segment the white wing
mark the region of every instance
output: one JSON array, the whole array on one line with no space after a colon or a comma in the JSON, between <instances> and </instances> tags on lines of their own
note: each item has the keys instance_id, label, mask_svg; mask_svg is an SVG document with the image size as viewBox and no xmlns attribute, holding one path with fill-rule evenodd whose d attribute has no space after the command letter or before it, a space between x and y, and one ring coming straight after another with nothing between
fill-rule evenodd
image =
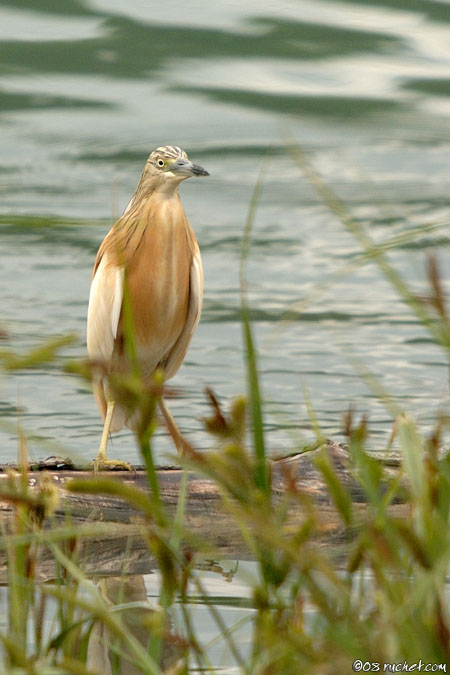
<instances>
[{"instance_id":1,"label":"white wing","mask_svg":"<svg viewBox=\"0 0 450 675\"><path fill-rule=\"evenodd\" d=\"M178 339L167 357L165 368L166 379L173 377L180 367L188 348L200 319L202 309L203 295L203 272L201 258L198 248L192 260L190 271L190 283L188 313L185 325Z\"/></svg>"},{"instance_id":2,"label":"white wing","mask_svg":"<svg viewBox=\"0 0 450 675\"><path fill-rule=\"evenodd\" d=\"M123 284L124 274L123 269L113 265L108 265L107 254L103 254L92 281L89 300L87 328L87 348L90 359L109 361L113 353L114 344L117 334L123 296Z\"/></svg>"}]
</instances>

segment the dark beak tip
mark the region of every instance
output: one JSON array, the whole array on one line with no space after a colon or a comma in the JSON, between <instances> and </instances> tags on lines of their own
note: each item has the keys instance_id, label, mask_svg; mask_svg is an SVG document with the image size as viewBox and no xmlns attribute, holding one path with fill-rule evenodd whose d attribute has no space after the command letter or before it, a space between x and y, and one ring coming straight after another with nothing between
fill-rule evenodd
<instances>
[{"instance_id":1,"label":"dark beak tip","mask_svg":"<svg viewBox=\"0 0 450 675\"><path fill-rule=\"evenodd\" d=\"M194 164L192 168L194 176L208 176L210 175L208 171L207 171L202 167L198 165Z\"/></svg>"}]
</instances>

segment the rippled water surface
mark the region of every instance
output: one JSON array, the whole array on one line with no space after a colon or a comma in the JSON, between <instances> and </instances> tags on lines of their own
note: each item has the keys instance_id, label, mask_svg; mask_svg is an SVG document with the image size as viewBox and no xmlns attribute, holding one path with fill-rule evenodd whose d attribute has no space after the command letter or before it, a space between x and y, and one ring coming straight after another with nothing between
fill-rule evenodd
<instances>
[{"instance_id":1,"label":"rippled water surface","mask_svg":"<svg viewBox=\"0 0 450 675\"><path fill-rule=\"evenodd\" d=\"M0 347L24 351L41 343L46 337L75 332L80 338L65 354L73 358L85 356L85 321L91 269L99 243L132 194L149 150L163 143L179 144L212 174L209 179L187 181L181 188L183 203L201 246L205 270L205 302L202 320L183 367L172 382L179 395L170 404L179 425L199 448L209 446L200 420L208 411L202 388L209 384L225 402L245 388L239 307L239 250L253 188L269 148L271 153L256 214L249 264L249 298L258 342L270 445L273 452L285 451L311 435L304 397L306 387L324 434L340 439L343 414L350 405L370 417L373 447L382 450L390 433L391 417L359 374L358 361L371 370L385 389L427 426L449 401L446 358L371 262L362 260L359 245L320 200L285 148L285 137L294 136L327 181L377 242L396 242L388 257L415 291L424 293L427 254L434 252L440 263L444 286L448 288L448 232L450 72L449 3L423 0L237 2L145 3L135 0L0 1L0 324L9 334ZM51 453L47 438L75 456L93 457L102 426L89 388L54 364L4 378L0 391L0 461L13 461L17 451L17 419L31 435L30 449L36 457ZM126 430L114 438L110 454L137 462L133 438ZM160 458L171 447L160 434L156 443ZM314 291L326 279L331 281L319 294ZM292 309L290 321L280 326L280 320Z\"/></svg>"}]
</instances>

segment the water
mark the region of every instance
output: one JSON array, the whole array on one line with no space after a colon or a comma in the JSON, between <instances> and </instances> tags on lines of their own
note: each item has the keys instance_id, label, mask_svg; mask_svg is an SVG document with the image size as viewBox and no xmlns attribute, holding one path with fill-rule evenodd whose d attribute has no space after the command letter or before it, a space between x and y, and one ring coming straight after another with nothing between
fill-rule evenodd
<instances>
[{"instance_id":1,"label":"water","mask_svg":"<svg viewBox=\"0 0 450 675\"><path fill-rule=\"evenodd\" d=\"M202 388L210 384L225 404L245 388L239 309L239 254L242 231L255 182L269 147L273 150L256 216L249 266L249 297L259 349L264 394L269 403L266 419L270 449L281 453L312 437L303 392L306 387L324 434L336 439L342 438L342 417L349 405L370 417L373 449L384 448L393 419L360 376L352 356L374 372L382 385L428 429L448 401L447 360L372 263L356 267L359 246L325 207L284 149L284 134L293 134L328 182L379 242L404 237L388 257L416 291L425 292L426 255L433 251L440 261L444 286L448 290L448 200L450 83L449 4L436 1L301 1L209 3L201 0L185 5L175 1L162 4L100 0L59 2L0 2L0 323L10 336L0 346L24 352L49 337L74 331L80 339L63 354L76 358L85 356L85 321L91 269L99 243L132 194L149 150L163 143L178 144L211 173L210 178L183 183L181 197L202 249L205 272L205 302L202 320L184 364L172 383L179 394L170 405L181 428L195 445L205 449L210 443L199 419L209 414ZM6 377L0 387L0 461L13 461L17 451L17 419L31 436L28 447L35 457L45 456L57 449L74 457L93 458L102 428L89 388L54 364ZM348 271L279 329L280 318L322 281L344 269ZM114 438L110 455L138 461L132 436L126 430ZM161 433L155 441L159 460L172 448Z\"/></svg>"},{"instance_id":2,"label":"water","mask_svg":"<svg viewBox=\"0 0 450 675\"><path fill-rule=\"evenodd\" d=\"M249 583L256 581L253 564L239 562L240 566L224 562L224 566L232 570L232 577L227 579L216 572L198 572L197 576L208 598L207 603L194 584L189 587L189 595L191 599L188 610L195 634L201 634L202 643L205 647L205 655L217 672L232 675L240 672L227 640L221 633L213 617L208 603L213 603L219 609L223 624L232 630L232 640L243 661L249 663L251 656L252 624L254 613ZM148 636L142 614L149 616L159 607L161 578L159 572L147 575L111 577L86 582L79 595L86 600L92 600L96 591L110 603L117 604L139 602L143 605L139 612L134 608L125 613L125 622L132 635L141 640L143 646L147 646ZM185 623L180 605L176 602L169 612L172 643L168 640L165 648L164 659L166 668L177 657L177 640L186 634ZM48 596L43 624L46 640L55 634L57 603ZM0 585L0 630L8 632L8 604L6 588ZM34 647L34 621L29 620L29 648L31 653ZM198 672L195 657L191 656L191 672ZM103 662L103 668L94 669L94 664L88 663L95 672L109 672ZM100 642L99 636L94 632L92 642ZM237 576L233 576L234 569L238 571ZM140 620L132 619L137 615Z\"/></svg>"}]
</instances>

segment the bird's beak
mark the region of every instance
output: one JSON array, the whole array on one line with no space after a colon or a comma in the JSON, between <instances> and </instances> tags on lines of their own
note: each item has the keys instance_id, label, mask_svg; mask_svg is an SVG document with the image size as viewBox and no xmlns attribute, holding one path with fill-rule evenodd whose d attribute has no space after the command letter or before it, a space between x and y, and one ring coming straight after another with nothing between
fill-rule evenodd
<instances>
[{"instance_id":1,"label":"bird's beak","mask_svg":"<svg viewBox=\"0 0 450 675\"><path fill-rule=\"evenodd\" d=\"M205 169L200 166L193 163L190 160L182 158L179 158L173 162L169 170L175 174L181 176L185 177L196 176L208 176L209 174Z\"/></svg>"}]
</instances>

